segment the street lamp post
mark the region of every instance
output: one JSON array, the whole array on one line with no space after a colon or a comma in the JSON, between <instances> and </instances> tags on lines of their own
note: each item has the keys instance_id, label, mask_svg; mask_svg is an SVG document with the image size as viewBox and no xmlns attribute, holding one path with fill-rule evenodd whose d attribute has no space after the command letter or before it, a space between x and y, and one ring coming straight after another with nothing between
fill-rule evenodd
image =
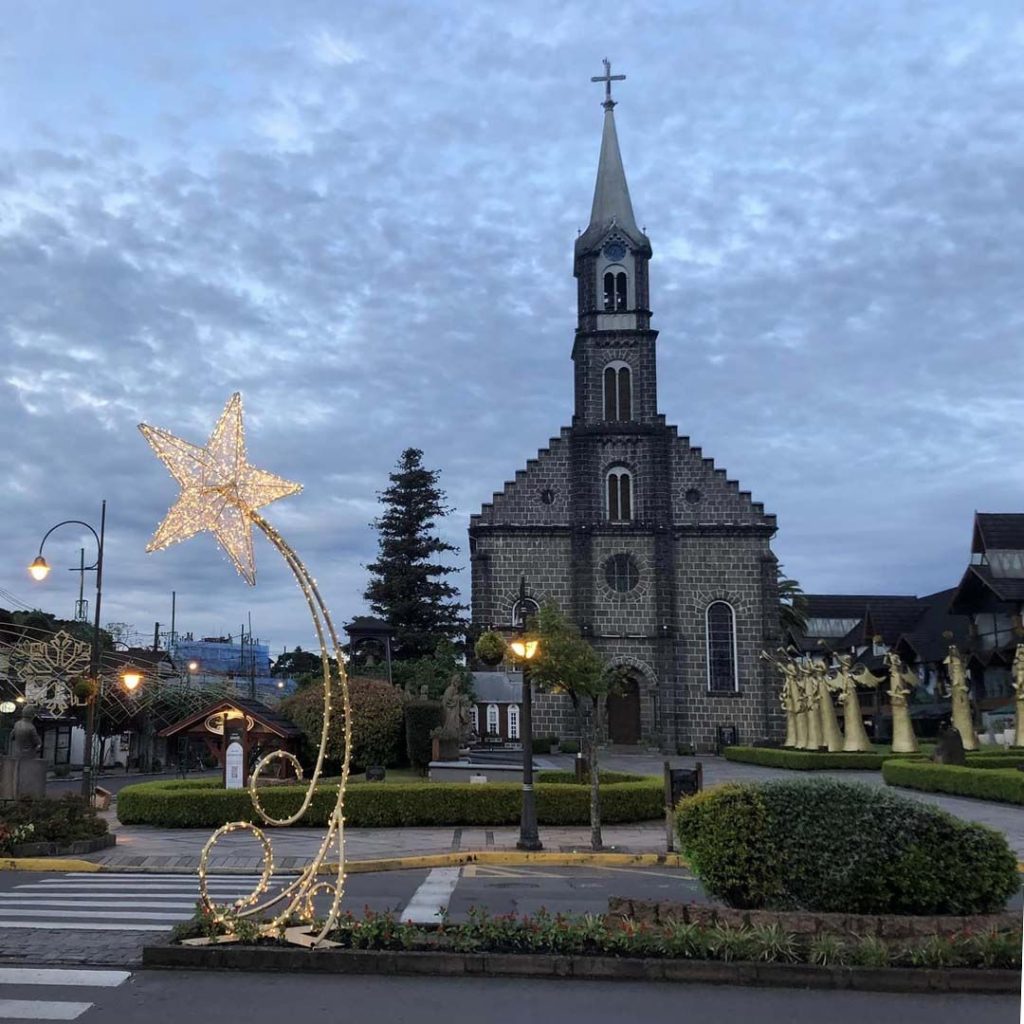
<instances>
[{"instance_id":1,"label":"street lamp post","mask_svg":"<svg viewBox=\"0 0 1024 1024\"><path fill-rule=\"evenodd\" d=\"M530 661L536 656L539 646L538 640L527 638L525 577L521 577L517 627L520 635L509 643L509 648L520 663L522 672L522 717L521 728L523 752L523 774L520 837L517 843L517 848L528 851L537 851L543 848L538 831L535 795L533 781L532 688L529 675Z\"/></svg>"},{"instance_id":2,"label":"street lamp post","mask_svg":"<svg viewBox=\"0 0 1024 1024\"><path fill-rule=\"evenodd\" d=\"M36 581L43 581L51 570L43 555L43 548L47 539L58 528L68 525L84 526L93 536L97 544L97 560L92 566L82 566L71 570L81 572L96 571L96 592L94 612L94 622L89 671L93 686L93 691L88 700L86 711L85 751L81 792L88 801L92 799L94 785L93 772L93 752L96 705L99 693L100 629L106 500L102 500L99 533L90 524L79 520L65 520L50 528L42 538L37 556L29 567L29 572Z\"/></svg>"}]
</instances>

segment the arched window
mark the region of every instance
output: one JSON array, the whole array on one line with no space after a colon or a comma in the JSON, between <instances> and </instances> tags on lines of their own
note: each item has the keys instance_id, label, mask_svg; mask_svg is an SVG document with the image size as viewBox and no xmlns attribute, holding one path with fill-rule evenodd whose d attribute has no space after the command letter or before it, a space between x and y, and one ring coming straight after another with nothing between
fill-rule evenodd
<instances>
[{"instance_id":1,"label":"arched window","mask_svg":"<svg viewBox=\"0 0 1024 1024\"><path fill-rule=\"evenodd\" d=\"M615 274L610 271L604 274L603 303L603 309L606 311L615 311Z\"/></svg>"},{"instance_id":2,"label":"arched window","mask_svg":"<svg viewBox=\"0 0 1024 1024\"><path fill-rule=\"evenodd\" d=\"M735 618L733 608L725 601L715 601L708 606L706 613L706 637L708 672L708 690L714 692L732 692L738 690L736 655Z\"/></svg>"},{"instance_id":3,"label":"arched window","mask_svg":"<svg viewBox=\"0 0 1024 1024\"><path fill-rule=\"evenodd\" d=\"M499 710L497 704L492 703L487 705L486 717L487 735L496 737L499 733Z\"/></svg>"},{"instance_id":4,"label":"arched window","mask_svg":"<svg viewBox=\"0 0 1024 1024\"><path fill-rule=\"evenodd\" d=\"M536 617L540 609L538 602L531 598L525 598L520 601L515 602L512 609L511 623L514 627L521 628L524 624L524 620L528 620Z\"/></svg>"},{"instance_id":5,"label":"arched window","mask_svg":"<svg viewBox=\"0 0 1024 1024\"><path fill-rule=\"evenodd\" d=\"M520 727L519 729L520 715L519 706L511 703L508 707L508 738L511 740L518 740L520 735Z\"/></svg>"},{"instance_id":6,"label":"arched window","mask_svg":"<svg viewBox=\"0 0 1024 1024\"><path fill-rule=\"evenodd\" d=\"M633 519L633 498L631 473L626 469L619 467L609 471L607 477L607 513L609 521L616 522L627 522Z\"/></svg>"},{"instance_id":7,"label":"arched window","mask_svg":"<svg viewBox=\"0 0 1024 1024\"><path fill-rule=\"evenodd\" d=\"M603 376L604 404L604 419L608 421L628 421L632 419L631 370L627 363L617 361L606 365Z\"/></svg>"},{"instance_id":8,"label":"arched window","mask_svg":"<svg viewBox=\"0 0 1024 1024\"><path fill-rule=\"evenodd\" d=\"M475 702L472 706L472 728L473 730L479 737L480 729L479 707Z\"/></svg>"},{"instance_id":9,"label":"arched window","mask_svg":"<svg viewBox=\"0 0 1024 1024\"><path fill-rule=\"evenodd\" d=\"M615 275L615 311L624 311L627 307L627 277L625 273L620 271Z\"/></svg>"}]
</instances>

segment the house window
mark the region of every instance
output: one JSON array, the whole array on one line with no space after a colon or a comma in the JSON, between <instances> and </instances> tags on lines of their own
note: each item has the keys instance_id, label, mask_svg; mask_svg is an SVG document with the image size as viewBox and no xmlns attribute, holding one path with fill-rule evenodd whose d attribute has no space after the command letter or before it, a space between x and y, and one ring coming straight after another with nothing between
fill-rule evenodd
<instances>
[{"instance_id":1,"label":"house window","mask_svg":"<svg viewBox=\"0 0 1024 1024\"><path fill-rule=\"evenodd\" d=\"M497 704L492 703L487 706L486 716L487 726L487 735L496 737L499 733L499 710Z\"/></svg>"},{"instance_id":2,"label":"house window","mask_svg":"<svg viewBox=\"0 0 1024 1024\"><path fill-rule=\"evenodd\" d=\"M480 723L479 706L473 703L472 710L472 730L479 736L480 732Z\"/></svg>"},{"instance_id":3,"label":"house window","mask_svg":"<svg viewBox=\"0 0 1024 1024\"><path fill-rule=\"evenodd\" d=\"M519 705L511 704L508 708L508 738L511 740L518 740L520 735L519 723L520 719Z\"/></svg>"},{"instance_id":4,"label":"house window","mask_svg":"<svg viewBox=\"0 0 1024 1024\"><path fill-rule=\"evenodd\" d=\"M514 627L519 628L524 626L524 620L529 620L536 617L540 610L538 602L531 598L525 598L520 601L515 602L512 609L511 622Z\"/></svg>"},{"instance_id":5,"label":"house window","mask_svg":"<svg viewBox=\"0 0 1024 1024\"><path fill-rule=\"evenodd\" d=\"M605 578L608 585L612 590L621 593L626 593L633 590L639 583L640 574L636 562L630 554L616 554L605 563Z\"/></svg>"},{"instance_id":6,"label":"house window","mask_svg":"<svg viewBox=\"0 0 1024 1024\"><path fill-rule=\"evenodd\" d=\"M632 419L631 384L631 371L628 365L622 362L608 364L604 371L604 419L610 421L627 421Z\"/></svg>"},{"instance_id":7,"label":"house window","mask_svg":"<svg viewBox=\"0 0 1024 1024\"><path fill-rule=\"evenodd\" d=\"M714 692L732 692L738 690L736 657L735 619L732 607L725 601L716 601L708 606L706 614L706 638L708 673L708 690Z\"/></svg>"},{"instance_id":8,"label":"house window","mask_svg":"<svg viewBox=\"0 0 1024 1024\"><path fill-rule=\"evenodd\" d=\"M607 513L609 521L616 522L630 522L633 517L633 494L631 473L623 468L614 468L607 473L606 497Z\"/></svg>"}]
</instances>

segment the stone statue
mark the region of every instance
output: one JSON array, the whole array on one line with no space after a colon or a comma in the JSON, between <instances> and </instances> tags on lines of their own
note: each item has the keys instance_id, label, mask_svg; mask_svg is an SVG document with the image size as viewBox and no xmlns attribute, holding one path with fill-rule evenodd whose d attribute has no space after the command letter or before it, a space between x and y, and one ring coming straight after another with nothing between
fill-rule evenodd
<instances>
[{"instance_id":1,"label":"stone statue","mask_svg":"<svg viewBox=\"0 0 1024 1024\"><path fill-rule=\"evenodd\" d=\"M891 651L885 655L885 661L889 668L889 678L890 686L888 692L891 701L892 717L892 743L891 748L894 753L916 753L919 749L912 725L907 698L919 681L916 676L907 669L898 654Z\"/></svg>"},{"instance_id":2,"label":"stone statue","mask_svg":"<svg viewBox=\"0 0 1024 1024\"><path fill-rule=\"evenodd\" d=\"M1017 645L1011 671L1013 688L1015 692L1015 729L1013 747L1024 747L1024 642Z\"/></svg>"},{"instance_id":3,"label":"stone statue","mask_svg":"<svg viewBox=\"0 0 1024 1024\"><path fill-rule=\"evenodd\" d=\"M21 717L13 726L10 742L10 756L17 759L39 758L42 745L42 741L33 723L36 712L33 705L27 703L23 705Z\"/></svg>"},{"instance_id":4,"label":"stone statue","mask_svg":"<svg viewBox=\"0 0 1024 1024\"><path fill-rule=\"evenodd\" d=\"M967 683L967 676L963 658L956 645L950 645L944 663L948 668L951 690L952 726L959 733L964 750L977 750L980 744L974 728L970 705L969 689Z\"/></svg>"},{"instance_id":5,"label":"stone statue","mask_svg":"<svg viewBox=\"0 0 1024 1024\"><path fill-rule=\"evenodd\" d=\"M872 749L863 721L863 716L857 691L858 680L853 673L853 657L848 654L837 655L838 662L832 686L838 691L838 700L843 708L844 718L844 731L843 752L866 752ZM881 679L871 676L873 683L868 685L879 685Z\"/></svg>"},{"instance_id":6,"label":"stone statue","mask_svg":"<svg viewBox=\"0 0 1024 1024\"><path fill-rule=\"evenodd\" d=\"M444 716L438 735L440 739L461 741L468 728L470 720L469 701L462 692L460 677L456 674L451 677L449 684L441 698L442 711Z\"/></svg>"},{"instance_id":7,"label":"stone statue","mask_svg":"<svg viewBox=\"0 0 1024 1024\"><path fill-rule=\"evenodd\" d=\"M817 751L824 747L825 743L822 730L820 706L821 695L817 678L812 665L804 663L797 667L799 686L803 695L803 705L806 715L807 730L806 749Z\"/></svg>"},{"instance_id":8,"label":"stone statue","mask_svg":"<svg viewBox=\"0 0 1024 1024\"><path fill-rule=\"evenodd\" d=\"M0 799L13 799L24 796L41 797L45 796L46 763L40 756L42 742L32 720L35 716L35 709L29 702L23 706L21 717L12 728L9 755L0 759Z\"/></svg>"},{"instance_id":9,"label":"stone statue","mask_svg":"<svg viewBox=\"0 0 1024 1024\"><path fill-rule=\"evenodd\" d=\"M818 706L823 746L827 747L829 752L840 752L843 748L843 737L839 728L834 706L832 701L828 677L828 668L823 661L816 660L811 663L810 669L811 675L818 697Z\"/></svg>"}]
</instances>

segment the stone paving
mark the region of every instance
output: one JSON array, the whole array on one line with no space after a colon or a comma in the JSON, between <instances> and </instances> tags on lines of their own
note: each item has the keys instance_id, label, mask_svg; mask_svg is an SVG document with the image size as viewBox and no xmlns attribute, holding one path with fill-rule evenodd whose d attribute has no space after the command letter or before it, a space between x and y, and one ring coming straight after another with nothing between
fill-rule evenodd
<instances>
[{"instance_id":1,"label":"stone paving","mask_svg":"<svg viewBox=\"0 0 1024 1024\"><path fill-rule=\"evenodd\" d=\"M346 853L351 861L462 851L514 849L519 834L516 827L476 828L346 829ZM171 870L194 869L211 829L164 829L140 826L121 826L110 813L111 826L118 839L117 846L86 858L111 867ZM1017 806L901 789L908 797L939 806L964 819L987 824L1004 833L1017 855L1024 860L1024 815ZM664 822L655 822L605 826L603 835L606 846L626 852L661 853L667 848ZM305 864L318 848L323 833L319 829L293 828L270 830L278 869L295 870ZM223 870L254 870L260 867L260 847L252 835L238 833L221 838L211 856L210 867ZM728 781L746 781L799 777L792 771L735 763L711 756L701 758L706 786ZM589 850L590 827L541 827L541 838L547 851ZM605 769L645 774L661 774L664 759L660 755L609 753L601 760ZM875 785L884 785L879 772L848 772L819 773ZM670 758L672 766L693 766L695 758ZM573 758L565 756L559 759L568 767Z\"/></svg>"}]
</instances>

